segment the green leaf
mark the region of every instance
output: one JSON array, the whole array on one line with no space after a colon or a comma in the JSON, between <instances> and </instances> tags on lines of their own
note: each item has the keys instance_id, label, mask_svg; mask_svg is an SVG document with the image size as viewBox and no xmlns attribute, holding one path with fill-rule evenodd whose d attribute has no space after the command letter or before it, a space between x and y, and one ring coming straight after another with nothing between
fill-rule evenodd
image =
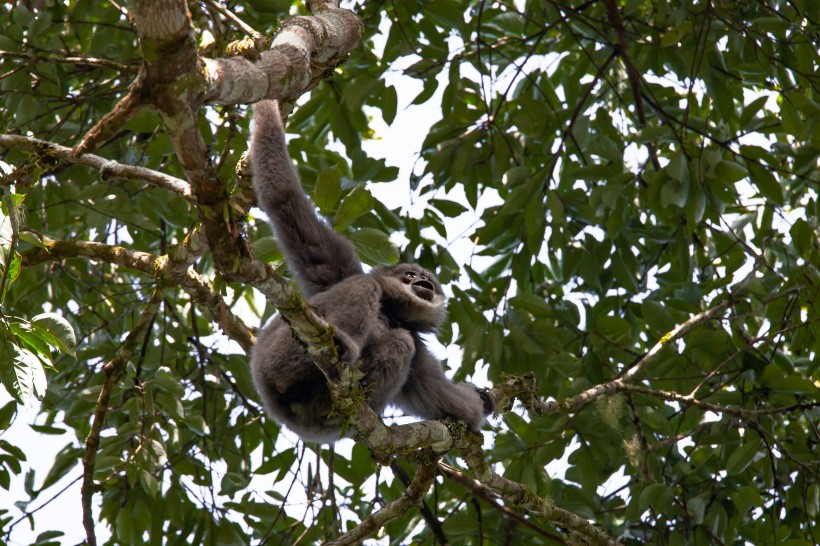
<instances>
[{"instance_id":1,"label":"green leaf","mask_svg":"<svg viewBox=\"0 0 820 546\"><path fill-rule=\"evenodd\" d=\"M43 244L42 239L38 234L30 232L24 231L19 234L19 239L32 245L43 250L47 250L47 247Z\"/></svg>"},{"instance_id":2,"label":"green leaf","mask_svg":"<svg viewBox=\"0 0 820 546\"><path fill-rule=\"evenodd\" d=\"M53 313L44 313L31 318L31 325L46 342L75 357L76 341L76 337L73 328L67 320L61 316Z\"/></svg>"},{"instance_id":3,"label":"green leaf","mask_svg":"<svg viewBox=\"0 0 820 546\"><path fill-rule=\"evenodd\" d=\"M749 175L748 170L743 166L734 161L726 160L721 160L716 167L714 175L720 181L728 183L732 183L740 180Z\"/></svg>"},{"instance_id":4,"label":"green leaf","mask_svg":"<svg viewBox=\"0 0 820 546\"><path fill-rule=\"evenodd\" d=\"M706 506L704 499L700 495L689 500L687 504L687 510L688 514L692 517L694 522L698 524L704 523L703 522Z\"/></svg>"},{"instance_id":5,"label":"green leaf","mask_svg":"<svg viewBox=\"0 0 820 546\"><path fill-rule=\"evenodd\" d=\"M649 484L641 490L639 501L640 512L642 513L649 508L655 506L656 502L669 488L667 485L661 484Z\"/></svg>"},{"instance_id":6,"label":"green leaf","mask_svg":"<svg viewBox=\"0 0 820 546\"><path fill-rule=\"evenodd\" d=\"M140 482L148 496L154 498L158 497L160 490L160 485L158 480L149 472L145 470L140 470L139 473Z\"/></svg>"},{"instance_id":7,"label":"green leaf","mask_svg":"<svg viewBox=\"0 0 820 546\"><path fill-rule=\"evenodd\" d=\"M355 246L358 252L367 263L377 265L385 265L398 263L399 257L399 252L397 247L393 244L385 233L379 230L371 228L363 228L355 232L348 234L347 237Z\"/></svg>"},{"instance_id":8,"label":"green leaf","mask_svg":"<svg viewBox=\"0 0 820 546\"><path fill-rule=\"evenodd\" d=\"M395 87L391 85L386 85L383 91L381 99L382 116L385 122L390 126L393 122L397 113L398 97Z\"/></svg>"},{"instance_id":9,"label":"green leaf","mask_svg":"<svg viewBox=\"0 0 820 546\"><path fill-rule=\"evenodd\" d=\"M6 430L9 426L16 412L17 407L14 401L9 402L0 409L0 431ZM0 368L1 370L3 365L4 351L0 345Z\"/></svg>"},{"instance_id":10,"label":"green leaf","mask_svg":"<svg viewBox=\"0 0 820 546\"><path fill-rule=\"evenodd\" d=\"M524 216L524 222L526 233L526 241L527 248L533 255L537 255L544 243L544 237L547 221L543 203L540 197L532 199L525 209Z\"/></svg>"},{"instance_id":11,"label":"green leaf","mask_svg":"<svg viewBox=\"0 0 820 546\"><path fill-rule=\"evenodd\" d=\"M792 238L794 247L802 257L808 257L813 246L817 244L817 236L813 232L811 227L806 220L799 218L793 224L789 232Z\"/></svg>"},{"instance_id":12,"label":"green leaf","mask_svg":"<svg viewBox=\"0 0 820 546\"><path fill-rule=\"evenodd\" d=\"M41 434L48 435L61 435L66 433L65 429L53 426L30 424L31 429Z\"/></svg>"},{"instance_id":13,"label":"green leaf","mask_svg":"<svg viewBox=\"0 0 820 546\"><path fill-rule=\"evenodd\" d=\"M8 325L10 329L18 338L21 341L45 361L52 362L51 350L47 342L40 336L39 332L34 331L30 324L26 322L14 322Z\"/></svg>"},{"instance_id":14,"label":"green leaf","mask_svg":"<svg viewBox=\"0 0 820 546\"><path fill-rule=\"evenodd\" d=\"M689 182L678 182L677 180L670 178L663 185L661 192L661 206L666 207L673 205L681 208L685 207L688 199L689 189Z\"/></svg>"},{"instance_id":15,"label":"green leaf","mask_svg":"<svg viewBox=\"0 0 820 546\"><path fill-rule=\"evenodd\" d=\"M338 230L342 230L348 226L359 217L373 209L373 198L370 192L362 185L358 185L343 199L341 204L335 215L333 225Z\"/></svg>"},{"instance_id":16,"label":"green leaf","mask_svg":"<svg viewBox=\"0 0 820 546\"><path fill-rule=\"evenodd\" d=\"M429 203L447 217L454 218L469 210L461 204L454 201L439 199L431 199Z\"/></svg>"},{"instance_id":17,"label":"green leaf","mask_svg":"<svg viewBox=\"0 0 820 546\"><path fill-rule=\"evenodd\" d=\"M759 165L753 162L749 162L749 174L752 181L757 187L762 196L781 206L784 204L783 190L780 184L770 170Z\"/></svg>"},{"instance_id":18,"label":"green leaf","mask_svg":"<svg viewBox=\"0 0 820 546\"><path fill-rule=\"evenodd\" d=\"M342 194L341 183L341 172L337 165L334 167L321 171L317 177L312 198L322 214L327 215L337 204Z\"/></svg>"},{"instance_id":19,"label":"green leaf","mask_svg":"<svg viewBox=\"0 0 820 546\"><path fill-rule=\"evenodd\" d=\"M755 438L752 442L748 439L743 445L731 452L726 464L726 470L729 475L735 475L744 471L752 462L759 451L760 447L759 441Z\"/></svg>"},{"instance_id":20,"label":"green leaf","mask_svg":"<svg viewBox=\"0 0 820 546\"><path fill-rule=\"evenodd\" d=\"M7 283L4 294L7 294L9 290L19 276L22 268L22 258L20 254L15 251L9 264L8 268L7 279Z\"/></svg>"},{"instance_id":21,"label":"green leaf","mask_svg":"<svg viewBox=\"0 0 820 546\"><path fill-rule=\"evenodd\" d=\"M646 324L651 325L654 331L668 332L672 330L676 324L675 321L664 306L660 303L656 301L647 299L641 303L641 312Z\"/></svg>"},{"instance_id":22,"label":"green leaf","mask_svg":"<svg viewBox=\"0 0 820 546\"><path fill-rule=\"evenodd\" d=\"M47 380L41 360L32 353L24 349L28 354L27 360L31 368L31 373L33 389L33 393L38 400L42 400L46 394L47 386Z\"/></svg>"},{"instance_id":23,"label":"green leaf","mask_svg":"<svg viewBox=\"0 0 820 546\"><path fill-rule=\"evenodd\" d=\"M0 265L4 266L6 264L6 260L11 243L13 233L10 218L1 212L0 213Z\"/></svg>"},{"instance_id":24,"label":"green leaf","mask_svg":"<svg viewBox=\"0 0 820 546\"><path fill-rule=\"evenodd\" d=\"M671 159L667 167L668 172L671 177L679 182L688 184L689 180L688 160L683 152L679 152Z\"/></svg>"},{"instance_id":25,"label":"green leaf","mask_svg":"<svg viewBox=\"0 0 820 546\"><path fill-rule=\"evenodd\" d=\"M37 357L27 349L19 347L7 340L3 340L0 344L0 379L7 390L18 403L25 404L35 392L35 379L36 367L42 374L42 367ZM42 387L41 378L38 373L38 389Z\"/></svg>"},{"instance_id":26,"label":"green leaf","mask_svg":"<svg viewBox=\"0 0 820 546\"><path fill-rule=\"evenodd\" d=\"M275 237L271 236L261 237L253 242L253 252L255 257L259 260L267 263L271 263L282 259L282 254Z\"/></svg>"},{"instance_id":27,"label":"green leaf","mask_svg":"<svg viewBox=\"0 0 820 546\"><path fill-rule=\"evenodd\" d=\"M820 484L815 482L809 486L808 493L806 496L806 511L810 518L816 518L820 513Z\"/></svg>"},{"instance_id":28,"label":"green leaf","mask_svg":"<svg viewBox=\"0 0 820 546\"><path fill-rule=\"evenodd\" d=\"M510 305L515 308L525 310L537 317L547 317L552 315L552 308L544 299L533 294L525 293L520 293L509 300Z\"/></svg>"},{"instance_id":29,"label":"green leaf","mask_svg":"<svg viewBox=\"0 0 820 546\"><path fill-rule=\"evenodd\" d=\"M28 127L37 114L38 106L37 101L32 94L27 94L20 97L14 111L15 124L21 127Z\"/></svg>"},{"instance_id":30,"label":"green leaf","mask_svg":"<svg viewBox=\"0 0 820 546\"><path fill-rule=\"evenodd\" d=\"M424 80L423 85L423 89L414 99L411 104L415 105L419 105L424 103L428 101L433 95L438 87L438 81L434 78Z\"/></svg>"},{"instance_id":31,"label":"green leaf","mask_svg":"<svg viewBox=\"0 0 820 546\"><path fill-rule=\"evenodd\" d=\"M514 328L510 330L509 335L510 341L519 349L530 355L541 356L545 355L544 351L541 346L522 330Z\"/></svg>"}]
</instances>

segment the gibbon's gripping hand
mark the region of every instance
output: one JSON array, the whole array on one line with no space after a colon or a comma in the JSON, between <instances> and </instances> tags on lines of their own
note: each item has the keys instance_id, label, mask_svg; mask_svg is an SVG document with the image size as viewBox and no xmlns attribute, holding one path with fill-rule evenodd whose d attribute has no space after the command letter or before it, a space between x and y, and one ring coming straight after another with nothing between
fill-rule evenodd
<instances>
[{"instance_id":1,"label":"gibbon's gripping hand","mask_svg":"<svg viewBox=\"0 0 820 546\"><path fill-rule=\"evenodd\" d=\"M492 392L489 388L482 388L476 387L476 390L480 397L483 403L484 412L485 416L495 412L496 408L496 403L495 398Z\"/></svg>"}]
</instances>

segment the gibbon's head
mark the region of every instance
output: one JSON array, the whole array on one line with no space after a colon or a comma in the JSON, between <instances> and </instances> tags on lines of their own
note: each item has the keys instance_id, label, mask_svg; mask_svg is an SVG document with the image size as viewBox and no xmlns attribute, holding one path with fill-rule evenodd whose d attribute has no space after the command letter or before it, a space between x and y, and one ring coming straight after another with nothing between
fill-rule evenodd
<instances>
[{"instance_id":1,"label":"gibbon's head","mask_svg":"<svg viewBox=\"0 0 820 546\"><path fill-rule=\"evenodd\" d=\"M370 273L379 283L382 289L382 308L390 322L399 327L418 332L434 332L444 319L446 312L445 299L440 283L434 274L419 266L412 264L400 264L392 266L377 267Z\"/></svg>"}]
</instances>

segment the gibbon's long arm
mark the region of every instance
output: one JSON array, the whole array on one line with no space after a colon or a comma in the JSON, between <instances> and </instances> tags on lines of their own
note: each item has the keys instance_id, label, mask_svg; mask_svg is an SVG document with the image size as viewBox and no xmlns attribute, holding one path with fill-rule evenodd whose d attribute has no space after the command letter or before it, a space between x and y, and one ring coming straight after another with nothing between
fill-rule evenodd
<instances>
[{"instance_id":1,"label":"gibbon's long arm","mask_svg":"<svg viewBox=\"0 0 820 546\"><path fill-rule=\"evenodd\" d=\"M426 419L434 419L451 418L464 421L474 432L480 430L486 415L495 410L495 402L490 398L485 402L474 385L467 383L452 383L445 375L441 365L426 348L418 336L416 342L416 354L408 377L395 401L396 405L407 413Z\"/></svg>"},{"instance_id":2,"label":"gibbon's long arm","mask_svg":"<svg viewBox=\"0 0 820 546\"><path fill-rule=\"evenodd\" d=\"M253 105L253 127L250 156L254 175L253 180L260 207L269 217L291 273L296 279L304 296L308 297L325 290L346 278L363 272L361 263L352 244L334 231L316 215L313 205L303 192L296 169L291 160L286 147L285 133L276 101L264 100Z\"/></svg>"}]
</instances>

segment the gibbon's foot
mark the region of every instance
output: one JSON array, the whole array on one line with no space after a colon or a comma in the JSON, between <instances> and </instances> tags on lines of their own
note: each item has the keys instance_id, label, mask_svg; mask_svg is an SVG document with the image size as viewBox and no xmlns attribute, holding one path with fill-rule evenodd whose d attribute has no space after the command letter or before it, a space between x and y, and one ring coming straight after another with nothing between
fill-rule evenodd
<instances>
[{"instance_id":1,"label":"gibbon's foot","mask_svg":"<svg viewBox=\"0 0 820 546\"><path fill-rule=\"evenodd\" d=\"M480 388L476 387L476 390L482 400L484 410L486 416L496 411L496 407L495 398L489 388Z\"/></svg>"}]
</instances>

